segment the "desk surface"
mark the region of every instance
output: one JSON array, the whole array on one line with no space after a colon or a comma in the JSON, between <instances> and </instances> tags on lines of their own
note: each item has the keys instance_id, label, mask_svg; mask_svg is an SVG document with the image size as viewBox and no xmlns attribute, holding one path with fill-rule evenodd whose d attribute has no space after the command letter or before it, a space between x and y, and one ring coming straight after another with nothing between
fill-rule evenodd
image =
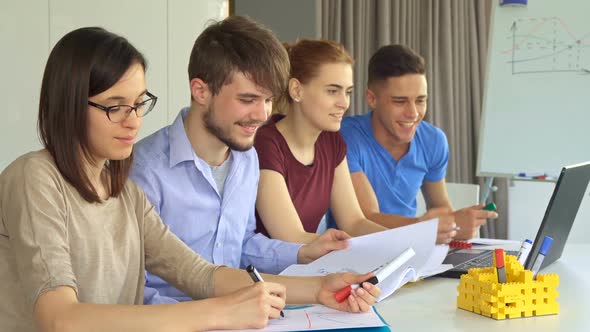
<instances>
[{"instance_id":1,"label":"desk surface","mask_svg":"<svg viewBox=\"0 0 590 332\"><path fill-rule=\"evenodd\" d=\"M541 273L557 273L560 277L560 286L556 289L559 293L558 301L560 305L560 313L556 315L512 319L499 321L457 308L456 303L458 279L432 278L415 283L408 284L397 291L391 296L377 305L379 312L391 326L391 331L464 331L473 332L496 331L528 331L532 332L555 331L590 331L590 258L590 244L567 244L561 258L541 271Z\"/></svg>"}]
</instances>

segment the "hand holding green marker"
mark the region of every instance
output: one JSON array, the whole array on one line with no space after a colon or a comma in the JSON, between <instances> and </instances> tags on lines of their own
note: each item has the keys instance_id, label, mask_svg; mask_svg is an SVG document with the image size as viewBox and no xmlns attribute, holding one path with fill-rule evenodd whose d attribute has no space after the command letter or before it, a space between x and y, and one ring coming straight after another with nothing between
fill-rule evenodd
<instances>
[{"instance_id":1,"label":"hand holding green marker","mask_svg":"<svg viewBox=\"0 0 590 332\"><path fill-rule=\"evenodd\" d=\"M497 209L496 205L494 205L496 204L492 202L488 204L483 207L483 210L490 211L496 211Z\"/></svg>"}]
</instances>

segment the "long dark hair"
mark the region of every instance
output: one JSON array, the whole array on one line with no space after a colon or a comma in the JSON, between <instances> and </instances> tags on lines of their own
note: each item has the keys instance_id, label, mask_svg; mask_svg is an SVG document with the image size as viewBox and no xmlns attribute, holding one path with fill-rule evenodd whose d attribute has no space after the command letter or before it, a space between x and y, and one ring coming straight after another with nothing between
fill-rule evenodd
<instances>
[{"instance_id":1,"label":"long dark hair","mask_svg":"<svg viewBox=\"0 0 590 332\"><path fill-rule=\"evenodd\" d=\"M112 87L132 65L138 63L146 70L146 62L144 56L124 38L102 28L94 27L88 27L75 30L67 34L59 40L50 53L45 69L41 89L38 119L38 131L42 143L52 156L59 170L66 180L74 186L87 202L101 202L97 192L84 169L84 162L94 162L90 152L87 130L87 121L88 99ZM132 161L132 156L123 160L109 160L106 164L110 180L110 196L118 196L122 190L128 177Z\"/></svg>"}]
</instances>

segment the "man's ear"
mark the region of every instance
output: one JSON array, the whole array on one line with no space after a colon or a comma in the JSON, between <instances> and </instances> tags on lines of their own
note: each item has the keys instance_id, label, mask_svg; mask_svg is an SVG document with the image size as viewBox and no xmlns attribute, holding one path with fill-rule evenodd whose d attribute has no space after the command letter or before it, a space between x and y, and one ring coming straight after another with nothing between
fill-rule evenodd
<instances>
[{"instance_id":1,"label":"man's ear","mask_svg":"<svg viewBox=\"0 0 590 332\"><path fill-rule=\"evenodd\" d=\"M199 104L203 105L208 104L211 97L211 92L209 88L207 83L205 83L202 79L198 78L194 78L190 81L191 99Z\"/></svg>"},{"instance_id":2,"label":"man's ear","mask_svg":"<svg viewBox=\"0 0 590 332\"><path fill-rule=\"evenodd\" d=\"M376 107L377 101L377 97L375 93L371 88L367 88L365 95L368 106L372 109L375 109Z\"/></svg>"},{"instance_id":3,"label":"man's ear","mask_svg":"<svg viewBox=\"0 0 590 332\"><path fill-rule=\"evenodd\" d=\"M288 88L289 94L292 100L296 102L300 102L303 94L302 87L300 81L295 78L291 78L290 80L289 78Z\"/></svg>"}]
</instances>

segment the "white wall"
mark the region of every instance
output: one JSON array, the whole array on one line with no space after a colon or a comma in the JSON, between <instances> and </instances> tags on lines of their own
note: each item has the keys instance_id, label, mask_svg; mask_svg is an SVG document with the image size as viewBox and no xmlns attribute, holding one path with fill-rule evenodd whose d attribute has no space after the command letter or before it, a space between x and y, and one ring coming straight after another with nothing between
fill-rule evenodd
<instances>
[{"instance_id":1,"label":"white wall","mask_svg":"<svg viewBox=\"0 0 590 332\"><path fill-rule=\"evenodd\" d=\"M547 182L517 181L513 181L509 189L509 195L510 204L508 216L509 220L508 225L508 238L512 240L517 240L522 241L526 238L534 240L535 236L543 217L555 185L555 183ZM568 239L568 243L590 243L590 185L585 194Z\"/></svg>"},{"instance_id":2,"label":"white wall","mask_svg":"<svg viewBox=\"0 0 590 332\"><path fill-rule=\"evenodd\" d=\"M52 47L66 33L76 28L86 26L100 26L124 36L144 54L148 61L147 84L149 90L159 97L157 109L146 117L139 138L143 137L168 124L174 119L181 107L188 105L190 98L187 69L190 52L195 39L210 19L222 19L227 11L227 0L92 0L0 0L0 111L0 171L18 156L28 151L41 148L37 135L36 126L40 85L46 60Z\"/></svg>"}]
</instances>

